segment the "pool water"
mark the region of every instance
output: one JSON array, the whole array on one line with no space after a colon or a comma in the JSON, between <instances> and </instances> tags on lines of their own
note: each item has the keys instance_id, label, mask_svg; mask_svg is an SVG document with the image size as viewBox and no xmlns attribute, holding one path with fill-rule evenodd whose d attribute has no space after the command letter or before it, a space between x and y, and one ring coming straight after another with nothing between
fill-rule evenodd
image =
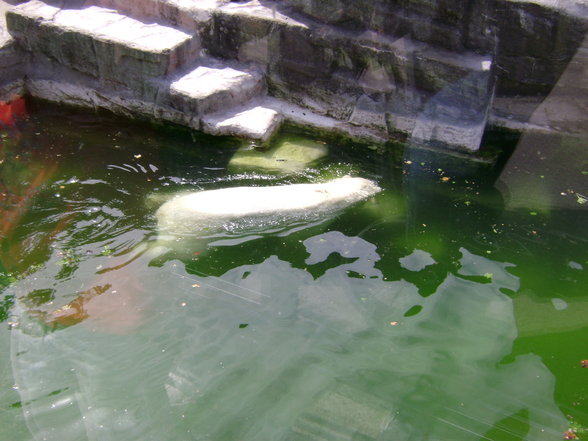
<instances>
[{"instance_id":1,"label":"pool water","mask_svg":"<svg viewBox=\"0 0 588 441\"><path fill-rule=\"evenodd\" d=\"M279 440L555 440L572 428L580 439L588 420L588 371L580 363L588 357L588 214L579 194L577 208L512 206L497 184L501 166L471 161L408 146L393 153L305 135L328 146L330 154L303 171L289 173L227 166L240 141L191 133L175 127L155 127L108 116L66 110L36 103L28 120L2 135L0 155L0 230L0 440L208 440L212 441ZM310 217L289 225L260 224L232 231L160 241L154 212L173 193L242 185L258 186L322 181L347 174L374 179L383 190L371 198L323 218ZM286 131L281 137L295 142L303 135ZM511 138L497 136L486 143L510 143Z\"/></svg>"}]
</instances>

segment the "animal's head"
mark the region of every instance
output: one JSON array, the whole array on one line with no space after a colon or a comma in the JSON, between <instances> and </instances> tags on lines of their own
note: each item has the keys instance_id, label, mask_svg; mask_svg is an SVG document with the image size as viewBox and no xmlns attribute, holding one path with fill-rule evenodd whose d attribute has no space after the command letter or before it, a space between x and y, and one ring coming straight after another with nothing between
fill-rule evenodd
<instances>
[{"instance_id":1,"label":"animal's head","mask_svg":"<svg viewBox=\"0 0 588 441\"><path fill-rule=\"evenodd\" d=\"M373 181L363 178L358 177L344 176L344 177L332 180L324 184L328 187L328 191L334 196L338 195L343 199L357 201L365 199L381 191L381 188Z\"/></svg>"}]
</instances>

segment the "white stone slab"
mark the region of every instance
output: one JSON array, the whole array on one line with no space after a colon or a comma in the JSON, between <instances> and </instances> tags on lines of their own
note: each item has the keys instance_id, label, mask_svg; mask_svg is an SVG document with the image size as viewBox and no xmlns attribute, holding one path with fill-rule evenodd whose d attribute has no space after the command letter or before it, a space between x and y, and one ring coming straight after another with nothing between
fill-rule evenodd
<instances>
[{"instance_id":1,"label":"white stone slab","mask_svg":"<svg viewBox=\"0 0 588 441\"><path fill-rule=\"evenodd\" d=\"M254 105L254 107L246 108L240 108L226 113L207 116L203 118L202 125L203 131L215 135L224 135L235 136L265 142L276 132L282 120L281 116L276 110L265 107L261 105Z\"/></svg>"},{"instance_id":2,"label":"white stone slab","mask_svg":"<svg viewBox=\"0 0 588 441\"><path fill-rule=\"evenodd\" d=\"M243 105L260 94L263 89L263 83L260 75L241 70L234 69L230 67L222 67L218 68L205 66L201 66L174 82L170 86L170 93L173 107L202 117L208 114L219 113Z\"/></svg>"},{"instance_id":3,"label":"white stone slab","mask_svg":"<svg viewBox=\"0 0 588 441\"><path fill-rule=\"evenodd\" d=\"M220 92L231 90L238 90L255 84L258 80L251 74L247 72L237 70L229 67L221 68L216 68L201 66L171 84L171 91L177 93L196 99L203 99Z\"/></svg>"},{"instance_id":4,"label":"white stone slab","mask_svg":"<svg viewBox=\"0 0 588 441\"><path fill-rule=\"evenodd\" d=\"M60 11L60 8L55 7L44 3L38 0L33 0L26 3L17 6L12 9L19 12L18 13L37 20L52 20L55 15Z\"/></svg>"},{"instance_id":5,"label":"white stone slab","mask_svg":"<svg viewBox=\"0 0 588 441\"><path fill-rule=\"evenodd\" d=\"M172 50L192 39L190 35L176 29L156 24L146 24L137 20L119 14L115 11L99 7L93 6L82 10L62 10L56 14L53 20L54 25L70 30L86 34L98 39L115 43L143 51L158 53Z\"/></svg>"},{"instance_id":6,"label":"white stone slab","mask_svg":"<svg viewBox=\"0 0 588 441\"><path fill-rule=\"evenodd\" d=\"M283 14L278 10L277 5L272 5L268 6L257 0L253 0L245 3L236 3L230 2L223 6L221 9L223 13L229 15L244 16L261 19L269 20L291 26L308 29L307 25L301 22Z\"/></svg>"}]
</instances>

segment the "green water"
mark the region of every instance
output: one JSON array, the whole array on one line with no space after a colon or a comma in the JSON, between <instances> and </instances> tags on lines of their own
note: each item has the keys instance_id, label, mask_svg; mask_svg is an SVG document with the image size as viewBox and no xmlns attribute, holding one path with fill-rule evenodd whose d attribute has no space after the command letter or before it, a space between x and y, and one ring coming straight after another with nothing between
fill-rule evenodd
<instances>
[{"instance_id":1,"label":"green water","mask_svg":"<svg viewBox=\"0 0 588 441\"><path fill-rule=\"evenodd\" d=\"M358 146L328 142L329 156L302 173L288 174L226 167L239 142L196 135L174 128L154 128L104 116L70 113L41 105L28 122L2 138L0 182L2 217L0 319L0 440L168 440L255 441L300 440L558 440L569 427L588 426L588 372L579 362L588 358L588 242L586 206L514 206L497 183L500 167L467 163L408 146L399 154L386 154ZM384 190L371 199L317 221L249 229L203 238L185 238L159 247L154 212L167 195L182 191L244 185L271 185L320 181L347 173L375 180ZM81 297L85 302L68 322L51 320L64 305L75 306ZM588 163L578 160L580 178ZM502 137L488 142L511 142Z\"/></svg>"}]
</instances>

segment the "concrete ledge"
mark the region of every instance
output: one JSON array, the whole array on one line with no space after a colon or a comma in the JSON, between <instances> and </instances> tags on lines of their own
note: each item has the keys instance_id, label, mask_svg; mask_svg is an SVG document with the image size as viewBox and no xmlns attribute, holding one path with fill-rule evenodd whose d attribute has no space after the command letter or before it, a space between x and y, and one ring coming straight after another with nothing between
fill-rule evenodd
<instances>
[{"instance_id":1,"label":"concrete ledge","mask_svg":"<svg viewBox=\"0 0 588 441\"><path fill-rule=\"evenodd\" d=\"M245 107L241 107L227 112L206 116L202 121L202 130L213 135L227 135L240 137L257 141L265 144L277 131L282 121L282 115L275 110L254 102Z\"/></svg>"},{"instance_id":2,"label":"concrete ledge","mask_svg":"<svg viewBox=\"0 0 588 441\"><path fill-rule=\"evenodd\" d=\"M179 110L200 116L241 105L263 92L264 84L260 75L254 72L248 72L232 68L227 66L220 68L205 66L200 66L170 84L170 105Z\"/></svg>"},{"instance_id":3,"label":"concrete ledge","mask_svg":"<svg viewBox=\"0 0 588 441\"><path fill-rule=\"evenodd\" d=\"M94 7L78 10L60 9L35 0L10 9L7 15L7 23L10 31L25 49L32 52L39 52L58 61L62 65L78 70L106 81L121 83L131 87L143 83L150 78L168 74L194 57L198 47L191 36L178 30L154 24L146 24L104 8Z\"/></svg>"}]
</instances>

